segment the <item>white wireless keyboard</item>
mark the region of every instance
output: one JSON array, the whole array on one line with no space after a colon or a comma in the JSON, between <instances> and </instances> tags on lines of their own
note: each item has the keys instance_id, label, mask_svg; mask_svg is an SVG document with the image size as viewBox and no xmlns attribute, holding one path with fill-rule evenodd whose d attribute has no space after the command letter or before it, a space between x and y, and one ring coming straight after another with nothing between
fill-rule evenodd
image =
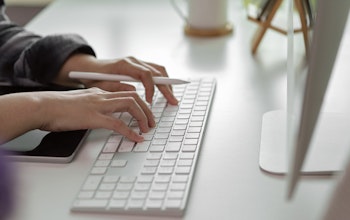
<instances>
[{"instance_id":1,"label":"white wireless keyboard","mask_svg":"<svg viewBox=\"0 0 350 220\"><path fill-rule=\"evenodd\" d=\"M145 141L136 144L116 133L111 133L104 145L72 205L72 211L117 213L123 214L180 216L184 214L199 153L201 141L204 135L204 131L215 89L216 83L214 79L197 79L188 84L173 86L174 94L180 102L178 106L169 105L158 90L155 95L152 107L151 107L157 123L156 127L147 133L143 134ZM120 118L132 128L138 130L136 121L126 112L115 116Z\"/></svg>"}]
</instances>

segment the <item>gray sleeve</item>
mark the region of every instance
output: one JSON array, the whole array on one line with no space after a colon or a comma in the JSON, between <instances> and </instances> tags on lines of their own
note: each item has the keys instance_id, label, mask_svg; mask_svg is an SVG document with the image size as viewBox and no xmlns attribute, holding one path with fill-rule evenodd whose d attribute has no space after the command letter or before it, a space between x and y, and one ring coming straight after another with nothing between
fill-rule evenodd
<instances>
[{"instance_id":1,"label":"gray sleeve","mask_svg":"<svg viewBox=\"0 0 350 220\"><path fill-rule=\"evenodd\" d=\"M19 57L14 64L13 82L16 84L20 84L27 79L44 84L51 83L56 76L66 60L73 54L80 53L95 55L91 47L86 43L84 39L77 35L71 34L65 35L57 35L47 36L38 40L22 51Z\"/></svg>"},{"instance_id":2,"label":"gray sleeve","mask_svg":"<svg viewBox=\"0 0 350 220\"><path fill-rule=\"evenodd\" d=\"M81 36L75 34L55 35L51 35L43 37L35 34L15 24L8 19L4 12L4 5L2 5L3 1L0 0L0 81L8 81L14 84L20 85L35 84L50 84L57 75L64 62L72 55L76 53L83 53L95 56L93 49L88 44Z\"/></svg>"}]
</instances>

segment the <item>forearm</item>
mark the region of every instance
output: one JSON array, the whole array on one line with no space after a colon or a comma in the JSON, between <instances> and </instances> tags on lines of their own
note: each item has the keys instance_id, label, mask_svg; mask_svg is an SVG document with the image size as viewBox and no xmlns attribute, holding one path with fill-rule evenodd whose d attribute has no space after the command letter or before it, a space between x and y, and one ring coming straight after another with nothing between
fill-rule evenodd
<instances>
[{"instance_id":1,"label":"forearm","mask_svg":"<svg viewBox=\"0 0 350 220\"><path fill-rule=\"evenodd\" d=\"M26 95L23 93L19 93L15 94L12 94L0 96L0 107L1 111L0 118L0 143L6 142L30 130L40 127L41 119L43 116L39 99L34 96Z\"/></svg>"}]
</instances>

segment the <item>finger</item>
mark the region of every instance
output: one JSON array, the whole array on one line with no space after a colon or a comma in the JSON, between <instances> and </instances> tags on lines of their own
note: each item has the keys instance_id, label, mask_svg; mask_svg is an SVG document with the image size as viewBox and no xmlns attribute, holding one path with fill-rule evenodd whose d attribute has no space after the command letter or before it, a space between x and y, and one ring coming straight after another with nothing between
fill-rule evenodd
<instances>
[{"instance_id":1,"label":"finger","mask_svg":"<svg viewBox=\"0 0 350 220\"><path fill-rule=\"evenodd\" d=\"M145 102L135 93L132 94L134 98L141 108L145 114L148 120L148 123L149 127L153 127L152 128L156 126L156 123L154 119L154 116L151 110Z\"/></svg>"},{"instance_id":2,"label":"finger","mask_svg":"<svg viewBox=\"0 0 350 220\"><path fill-rule=\"evenodd\" d=\"M103 127L107 129L112 130L115 132L119 133L124 136L133 141L138 142L142 142L144 139L141 135L135 132L131 129L122 121L121 120L111 116L108 116L104 115L100 118L102 118L101 123L101 127Z\"/></svg>"},{"instance_id":3,"label":"finger","mask_svg":"<svg viewBox=\"0 0 350 220\"><path fill-rule=\"evenodd\" d=\"M138 123L141 131L145 133L149 131L150 126L149 125L149 119L146 114L143 110L142 108L133 97L118 97L120 98L110 99L106 102L107 108L113 108L108 110L108 113L121 112L127 112L131 114L135 119Z\"/></svg>"},{"instance_id":4,"label":"finger","mask_svg":"<svg viewBox=\"0 0 350 220\"><path fill-rule=\"evenodd\" d=\"M159 90L164 96L169 103L169 104L173 105L177 105L178 104L178 100L177 99L174 95L169 86L163 85L158 85L158 88Z\"/></svg>"},{"instance_id":5,"label":"finger","mask_svg":"<svg viewBox=\"0 0 350 220\"><path fill-rule=\"evenodd\" d=\"M132 77L141 81L144 86L146 92L145 96L147 96L145 98L148 103L152 103L152 99L154 94L154 83L152 77L152 76L157 74L155 73L154 73L152 69L148 68L135 58L131 57L128 58L124 59L128 66L132 68L126 68L126 70L128 70L127 76L128 75Z\"/></svg>"},{"instance_id":6,"label":"finger","mask_svg":"<svg viewBox=\"0 0 350 220\"><path fill-rule=\"evenodd\" d=\"M107 97L111 98L115 98L120 97L118 98L125 97L132 97L136 102L142 110L145 115L146 115L148 122L148 126L153 128L154 127L156 126L156 122L155 122L153 114L151 110L148 106L141 98L136 92L119 92L117 93L116 93L108 95L106 94Z\"/></svg>"},{"instance_id":7,"label":"finger","mask_svg":"<svg viewBox=\"0 0 350 220\"><path fill-rule=\"evenodd\" d=\"M159 76L168 77L168 75L164 67L151 63L144 62L137 60L134 61L137 62L144 66L148 68L152 71L154 77L155 76ZM179 104L178 103L178 101L173 94L172 89L173 88L169 85L157 85L158 88L170 104L175 105ZM146 96L147 94L147 89L146 91Z\"/></svg>"},{"instance_id":8,"label":"finger","mask_svg":"<svg viewBox=\"0 0 350 220\"><path fill-rule=\"evenodd\" d=\"M165 67L152 63L148 62L143 62L146 64L149 66L150 66L160 72L161 76L168 77L168 74L165 68Z\"/></svg>"},{"instance_id":9,"label":"finger","mask_svg":"<svg viewBox=\"0 0 350 220\"><path fill-rule=\"evenodd\" d=\"M179 104L178 103L178 101L173 94L172 86L170 85L157 85L158 88L170 104L175 105ZM168 74L165 68L165 67L152 63L150 63L146 62L146 64L152 68L156 69L160 74L160 75L164 77L168 77Z\"/></svg>"},{"instance_id":10,"label":"finger","mask_svg":"<svg viewBox=\"0 0 350 220\"><path fill-rule=\"evenodd\" d=\"M152 68L159 72L160 76L167 77L168 77L168 74L164 66L161 66L153 63L145 62L146 65L150 67L148 68ZM170 90L171 91L172 91L172 87L173 86L169 85L168 86Z\"/></svg>"}]
</instances>

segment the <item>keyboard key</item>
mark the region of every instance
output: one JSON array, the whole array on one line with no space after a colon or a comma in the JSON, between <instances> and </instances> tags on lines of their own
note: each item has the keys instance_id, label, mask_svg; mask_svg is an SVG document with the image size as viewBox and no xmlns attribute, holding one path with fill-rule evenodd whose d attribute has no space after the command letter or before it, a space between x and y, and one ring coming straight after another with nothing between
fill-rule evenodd
<instances>
[{"instance_id":1,"label":"keyboard key","mask_svg":"<svg viewBox=\"0 0 350 220\"><path fill-rule=\"evenodd\" d=\"M158 172L158 174L168 174L168 175L173 173L173 167L167 166L169 167L159 167Z\"/></svg>"},{"instance_id":2,"label":"keyboard key","mask_svg":"<svg viewBox=\"0 0 350 220\"><path fill-rule=\"evenodd\" d=\"M111 163L111 167L125 167L127 164L127 160L121 160L115 159L117 160L113 160Z\"/></svg>"},{"instance_id":3,"label":"keyboard key","mask_svg":"<svg viewBox=\"0 0 350 220\"><path fill-rule=\"evenodd\" d=\"M102 183L99 188L99 190L106 191L110 191L114 190L114 189L116 185L117 184L111 183Z\"/></svg>"},{"instance_id":4,"label":"keyboard key","mask_svg":"<svg viewBox=\"0 0 350 220\"><path fill-rule=\"evenodd\" d=\"M175 121L175 117L162 117L161 120L163 122L174 122Z\"/></svg>"},{"instance_id":5,"label":"keyboard key","mask_svg":"<svg viewBox=\"0 0 350 220\"><path fill-rule=\"evenodd\" d=\"M176 162L176 159L166 159L162 160L160 165L163 166L169 166L174 167Z\"/></svg>"},{"instance_id":6,"label":"keyboard key","mask_svg":"<svg viewBox=\"0 0 350 220\"><path fill-rule=\"evenodd\" d=\"M138 177L137 182L142 183L151 183L153 181L154 177L152 176L148 176L142 175Z\"/></svg>"},{"instance_id":7,"label":"keyboard key","mask_svg":"<svg viewBox=\"0 0 350 220\"><path fill-rule=\"evenodd\" d=\"M190 167L192 165L193 161L194 160L188 159L182 159L178 161L178 166L189 166Z\"/></svg>"},{"instance_id":8,"label":"keyboard key","mask_svg":"<svg viewBox=\"0 0 350 220\"><path fill-rule=\"evenodd\" d=\"M167 200L165 204L165 208L166 207L170 209L175 209L173 208L178 209L181 207L182 201L183 200L172 199L171 200Z\"/></svg>"},{"instance_id":9,"label":"keyboard key","mask_svg":"<svg viewBox=\"0 0 350 220\"><path fill-rule=\"evenodd\" d=\"M187 135L186 133L186 137L185 135L186 139L199 139L200 133L188 133Z\"/></svg>"},{"instance_id":10,"label":"keyboard key","mask_svg":"<svg viewBox=\"0 0 350 220\"><path fill-rule=\"evenodd\" d=\"M175 130L186 130L187 126L186 124L177 124L172 128Z\"/></svg>"},{"instance_id":11,"label":"keyboard key","mask_svg":"<svg viewBox=\"0 0 350 220\"><path fill-rule=\"evenodd\" d=\"M95 164L96 167L107 167L109 165L110 161L111 160L97 160Z\"/></svg>"},{"instance_id":12,"label":"keyboard key","mask_svg":"<svg viewBox=\"0 0 350 220\"><path fill-rule=\"evenodd\" d=\"M151 142L149 141L144 141L140 143L137 143L134 149L134 152L147 152L150 146Z\"/></svg>"},{"instance_id":13,"label":"keyboard key","mask_svg":"<svg viewBox=\"0 0 350 220\"><path fill-rule=\"evenodd\" d=\"M137 183L134 188L136 192L137 191L148 191L150 189L151 185L150 183Z\"/></svg>"},{"instance_id":14,"label":"keyboard key","mask_svg":"<svg viewBox=\"0 0 350 220\"><path fill-rule=\"evenodd\" d=\"M171 132L171 136L184 136L185 135L185 131L187 130L184 129L176 129Z\"/></svg>"},{"instance_id":15,"label":"keyboard key","mask_svg":"<svg viewBox=\"0 0 350 220\"><path fill-rule=\"evenodd\" d=\"M121 141L122 137L121 135L111 135L108 139L107 143L108 142L109 143L113 142L111 143L116 143L116 145L119 145L120 141Z\"/></svg>"},{"instance_id":16,"label":"keyboard key","mask_svg":"<svg viewBox=\"0 0 350 220\"><path fill-rule=\"evenodd\" d=\"M152 199L164 199L166 194L165 191L158 191L152 190L149 195L149 198Z\"/></svg>"},{"instance_id":17,"label":"keyboard key","mask_svg":"<svg viewBox=\"0 0 350 220\"><path fill-rule=\"evenodd\" d=\"M113 198L116 199L127 199L129 196L130 192L128 191L115 191L113 194Z\"/></svg>"},{"instance_id":18,"label":"keyboard key","mask_svg":"<svg viewBox=\"0 0 350 220\"><path fill-rule=\"evenodd\" d=\"M96 200L90 199L88 200L78 200L74 202L73 207L80 210L87 210L91 211L94 210L98 210L96 211L102 210L107 206L108 202L109 201L105 199L103 200Z\"/></svg>"},{"instance_id":19,"label":"keyboard key","mask_svg":"<svg viewBox=\"0 0 350 220\"><path fill-rule=\"evenodd\" d=\"M169 133L158 133L153 137L156 139L167 139L169 137Z\"/></svg>"},{"instance_id":20,"label":"keyboard key","mask_svg":"<svg viewBox=\"0 0 350 220\"><path fill-rule=\"evenodd\" d=\"M207 111L194 111L193 114L193 116L204 116L206 112Z\"/></svg>"},{"instance_id":21,"label":"keyboard key","mask_svg":"<svg viewBox=\"0 0 350 220\"><path fill-rule=\"evenodd\" d=\"M188 167L187 166L183 167L177 167L175 171L176 174L190 174L191 168L192 167Z\"/></svg>"},{"instance_id":22,"label":"keyboard key","mask_svg":"<svg viewBox=\"0 0 350 220\"><path fill-rule=\"evenodd\" d=\"M162 122L159 122L158 126L161 128L167 127L169 127L167 128L172 127L173 123L174 122L166 122L160 121Z\"/></svg>"},{"instance_id":23,"label":"keyboard key","mask_svg":"<svg viewBox=\"0 0 350 220\"><path fill-rule=\"evenodd\" d=\"M167 197L169 199L179 199L181 200L184 196L184 192L182 191L170 191Z\"/></svg>"},{"instance_id":24,"label":"keyboard key","mask_svg":"<svg viewBox=\"0 0 350 220\"><path fill-rule=\"evenodd\" d=\"M184 138L183 136L170 136L168 140L170 142L182 142Z\"/></svg>"},{"instance_id":25,"label":"keyboard key","mask_svg":"<svg viewBox=\"0 0 350 220\"><path fill-rule=\"evenodd\" d=\"M152 145L165 145L167 141L167 139L155 139L154 141L153 139Z\"/></svg>"},{"instance_id":26,"label":"keyboard key","mask_svg":"<svg viewBox=\"0 0 350 220\"><path fill-rule=\"evenodd\" d=\"M108 183L117 183L119 179L119 176L106 175L105 177L104 175L103 182Z\"/></svg>"},{"instance_id":27,"label":"keyboard key","mask_svg":"<svg viewBox=\"0 0 350 220\"><path fill-rule=\"evenodd\" d=\"M203 126L203 122L199 121L191 121L189 125L191 127L202 127Z\"/></svg>"},{"instance_id":28,"label":"keyboard key","mask_svg":"<svg viewBox=\"0 0 350 220\"><path fill-rule=\"evenodd\" d=\"M160 127L162 128L158 128L157 131L159 133L170 133L171 129L171 127Z\"/></svg>"},{"instance_id":29,"label":"keyboard key","mask_svg":"<svg viewBox=\"0 0 350 220\"><path fill-rule=\"evenodd\" d=\"M124 138L118 150L118 152L131 152L135 144L136 143L132 141L125 138Z\"/></svg>"},{"instance_id":30,"label":"keyboard key","mask_svg":"<svg viewBox=\"0 0 350 220\"><path fill-rule=\"evenodd\" d=\"M152 186L152 190L155 191L166 191L168 187L168 183L154 183Z\"/></svg>"},{"instance_id":31,"label":"keyboard key","mask_svg":"<svg viewBox=\"0 0 350 220\"><path fill-rule=\"evenodd\" d=\"M146 199L148 192L144 191L134 191L131 195L131 199L140 200Z\"/></svg>"},{"instance_id":32,"label":"keyboard key","mask_svg":"<svg viewBox=\"0 0 350 220\"><path fill-rule=\"evenodd\" d=\"M111 160L114 156L114 154L112 153L101 153L98 159L103 160Z\"/></svg>"},{"instance_id":33,"label":"keyboard key","mask_svg":"<svg viewBox=\"0 0 350 220\"><path fill-rule=\"evenodd\" d=\"M201 131L201 127L189 127L188 131L186 132L191 133L200 133Z\"/></svg>"},{"instance_id":34,"label":"keyboard key","mask_svg":"<svg viewBox=\"0 0 350 220\"><path fill-rule=\"evenodd\" d=\"M164 112L164 114L162 115L167 116L176 116L177 112Z\"/></svg>"},{"instance_id":35,"label":"keyboard key","mask_svg":"<svg viewBox=\"0 0 350 220\"><path fill-rule=\"evenodd\" d=\"M196 145L198 143L198 139L185 139L184 144L187 145Z\"/></svg>"},{"instance_id":36,"label":"keyboard key","mask_svg":"<svg viewBox=\"0 0 350 220\"><path fill-rule=\"evenodd\" d=\"M152 145L150 148L150 152L163 152L165 148L165 145Z\"/></svg>"},{"instance_id":37,"label":"keyboard key","mask_svg":"<svg viewBox=\"0 0 350 220\"><path fill-rule=\"evenodd\" d=\"M120 176L120 181L118 182L123 183L134 183L136 181L136 177L132 176L122 176L121 178Z\"/></svg>"},{"instance_id":38,"label":"keyboard key","mask_svg":"<svg viewBox=\"0 0 350 220\"><path fill-rule=\"evenodd\" d=\"M190 118L190 114L179 114L177 118L182 119L189 119Z\"/></svg>"},{"instance_id":39,"label":"keyboard key","mask_svg":"<svg viewBox=\"0 0 350 220\"><path fill-rule=\"evenodd\" d=\"M144 164L145 167L158 167L159 163L159 160L146 160Z\"/></svg>"},{"instance_id":40,"label":"keyboard key","mask_svg":"<svg viewBox=\"0 0 350 220\"><path fill-rule=\"evenodd\" d=\"M98 193L97 191L95 198L98 199L109 199L111 197L112 193L111 191L103 191L105 192L100 191Z\"/></svg>"},{"instance_id":41,"label":"keyboard key","mask_svg":"<svg viewBox=\"0 0 350 220\"><path fill-rule=\"evenodd\" d=\"M106 172L107 168L105 167L94 167L93 169L92 167L91 174L104 174Z\"/></svg>"},{"instance_id":42,"label":"keyboard key","mask_svg":"<svg viewBox=\"0 0 350 220\"><path fill-rule=\"evenodd\" d=\"M152 175L156 173L157 169L157 167L144 167L141 172L141 174Z\"/></svg>"},{"instance_id":43,"label":"keyboard key","mask_svg":"<svg viewBox=\"0 0 350 220\"><path fill-rule=\"evenodd\" d=\"M123 210L126 205L126 202L128 201L124 200L113 200L115 199L111 200L109 204L109 208L112 210Z\"/></svg>"},{"instance_id":44,"label":"keyboard key","mask_svg":"<svg viewBox=\"0 0 350 220\"><path fill-rule=\"evenodd\" d=\"M193 159L195 154L191 152L185 152L180 154L180 159Z\"/></svg>"},{"instance_id":45,"label":"keyboard key","mask_svg":"<svg viewBox=\"0 0 350 220\"><path fill-rule=\"evenodd\" d=\"M151 199L147 201L146 206L148 210L156 209L157 210L161 209L163 202L162 200Z\"/></svg>"},{"instance_id":46,"label":"keyboard key","mask_svg":"<svg viewBox=\"0 0 350 220\"><path fill-rule=\"evenodd\" d=\"M176 152L180 151L181 145L183 143L179 142L169 142L166 146L166 152Z\"/></svg>"},{"instance_id":47,"label":"keyboard key","mask_svg":"<svg viewBox=\"0 0 350 220\"><path fill-rule=\"evenodd\" d=\"M117 185L116 190L119 191L130 191L132 189L133 185L134 184L128 183L120 183L118 184Z\"/></svg>"},{"instance_id":48,"label":"keyboard key","mask_svg":"<svg viewBox=\"0 0 350 220\"><path fill-rule=\"evenodd\" d=\"M173 183L172 185L171 183L170 190L175 191L184 191L186 188L186 183Z\"/></svg>"},{"instance_id":49,"label":"keyboard key","mask_svg":"<svg viewBox=\"0 0 350 220\"><path fill-rule=\"evenodd\" d=\"M91 199L93 197L94 193L94 191L81 191L78 196L79 199Z\"/></svg>"},{"instance_id":50,"label":"keyboard key","mask_svg":"<svg viewBox=\"0 0 350 220\"><path fill-rule=\"evenodd\" d=\"M156 183L169 183L171 179L171 176L169 175L160 175L162 176L157 176L155 180Z\"/></svg>"},{"instance_id":51,"label":"keyboard key","mask_svg":"<svg viewBox=\"0 0 350 220\"><path fill-rule=\"evenodd\" d=\"M172 181L176 183L177 182L183 182L181 183L187 182L189 177L186 175L175 175L172 180Z\"/></svg>"},{"instance_id":52,"label":"keyboard key","mask_svg":"<svg viewBox=\"0 0 350 220\"><path fill-rule=\"evenodd\" d=\"M167 159L168 159L172 160L177 159L178 155L178 153L174 153L170 152L171 153L165 153L163 158L166 160Z\"/></svg>"},{"instance_id":53,"label":"keyboard key","mask_svg":"<svg viewBox=\"0 0 350 220\"><path fill-rule=\"evenodd\" d=\"M182 151L185 152L195 152L197 148L197 145L185 145L182 147Z\"/></svg>"},{"instance_id":54,"label":"keyboard key","mask_svg":"<svg viewBox=\"0 0 350 220\"><path fill-rule=\"evenodd\" d=\"M147 156L147 160L158 160L162 157L162 153L149 153Z\"/></svg>"},{"instance_id":55,"label":"keyboard key","mask_svg":"<svg viewBox=\"0 0 350 220\"><path fill-rule=\"evenodd\" d=\"M84 190L96 190L98 187L103 177L104 176L91 175L93 176L89 176L86 180L82 188Z\"/></svg>"},{"instance_id":56,"label":"keyboard key","mask_svg":"<svg viewBox=\"0 0 350 220\"><path fill-rule=\"evenodd\" d=\"M143 133L145 134L140 135L144 137L144 141L151 141L153 139L154 135L153 136L154 133L149 134L151 133L145 133L147 134Z\"/></svg>"}]
</instances>

